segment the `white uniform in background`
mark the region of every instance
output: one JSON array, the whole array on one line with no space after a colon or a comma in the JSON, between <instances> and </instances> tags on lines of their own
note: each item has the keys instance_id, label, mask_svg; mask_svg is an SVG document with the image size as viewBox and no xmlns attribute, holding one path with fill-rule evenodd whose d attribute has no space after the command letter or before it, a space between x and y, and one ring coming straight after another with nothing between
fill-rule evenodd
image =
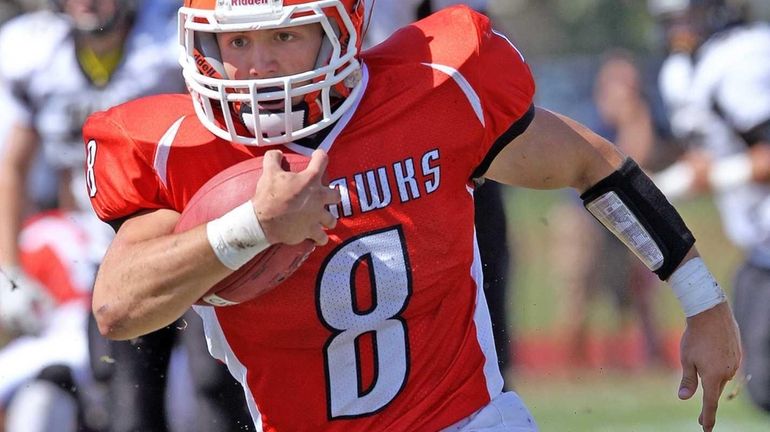
<instances>
[{"instance_id":1,"label":"white uniform in background","mask_svg":"<svg viewBox=\"0 0 770 432\"><path fill-rule=\"evenodd\" d=\"M679 138L692 139L717 159L746 151L747 145L735 130L747 131L770 119L770 26L761 23L749 26L740 26L713 36L699 49L694 59L684 54L675 54L666 59L661 69L659 86L669 113L673 133ZM770 186L757 184L747 184L718 193L717 202L727 236L738 246L757 255L761 254L770 269Z\"/></svg>"},{"instance_id":2,"label":"white uniform in background","mask_svg":"<svg viewBox=\"0 0 770 432\"><path fill-rule=\"evenodd\" d=\"M17 121L34 128L39 134L46 162L54 169L72 169L75 197L83 200L82 209L89 209L83 176L84 153L81 132L82 123L89 114L141 96L158 93L181 92L185 90L177 61L178 53L175 24L162 14L151 13L152 8L140 11L125 46L121 63L105 87L95 87L83 72L77 60L74 41L69 24L59 15L45 11L20 16L7 22L0 33L0 76L10 98L0 99L0 112L17 112Z\"/></svg>"},{"instance_id":3,"label":"white uniform in background","mask_svg":"<svg viewBox=\"0 0 770 432\"><path fill-rule=\"evenodd\" d=\"M138 9L134 24L124 47L120 63L107 84L102 87L93 85L77 61L73 32L67 20L61 15L48 11L33 12L11 19L0 30L0 109L3 115L0 125L0 136L4 140L14 121L37 131L40 141L40 163L30 172L28 198L37 204L50 198L58 172L69 172L72 179L71 189L81 211L46 218L26 227L20 239L20 256L22 260L40 250L51 251L82 295L66 299L56 298L54 311L42 318L42 329L39 334L19 337L0 351L0 404L5 405L18 387L33 378L46 366L63 363L71 368L77 381L87 380L90 372L86 328L87 317L90 312L90 294L96 269L112 237L112 230L96 218L88 201L84 176L85 151L81 136L82 123L89 114L135 98L151 94L184 91L185 87L177 61L178 55L175 20L168 13L170 2L155 0ZM9 428L16 419L32 418L41 414L24 413L24 409L43 409L32 402L20 406L22 413L9 413ZM62 288L54 280L40 281L56 286L45 286L48 295ZM34 277L36 272L24 264L24 269ZM38 277L44 279L47 271L38 269ZM50 231L52 224L58 224L58 234ZM42 401L35 393L26 400ZM64 403L64 399L45 403Z\"/></svg>"}]
</instances>

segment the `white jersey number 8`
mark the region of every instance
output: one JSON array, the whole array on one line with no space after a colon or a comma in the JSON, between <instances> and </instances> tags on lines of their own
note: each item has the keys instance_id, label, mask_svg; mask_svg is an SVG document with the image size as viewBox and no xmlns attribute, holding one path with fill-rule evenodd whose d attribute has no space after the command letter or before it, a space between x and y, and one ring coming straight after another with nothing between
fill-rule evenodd
<instances>
[{"instance_id":1,"label":"white jersey number 8","mask_svg":"<svg viewBox=\"0 0 770 432\"><path fill-rule=\"evenodd\" d=\"M325 346L325 356L329 418L336 419L363 416L377 412L393 400L405 385L409 367L407 330L406 323L400 315L405 309L411 293L411 272L401 228L390 228L383 231L369 233L351 240L341 246L330 255L321 269L318 300L321 319L334 333ZM363 261L367 264L372 292L372 307L365 311L357 310L354 297L355 289L354 282L356 273ZM362 386L358 338L366 334L371 334L373 343L374 374L373 381L366 390Z\"/></svg>"},{"instance_id":2,"label":"white jersey number 8","mask_svg":"<svg viewBox=\"0 0 770 432\"><path fill-rule=\"evenodd\" d=\"M97 192L97 186L96 188L94 169L97 148L97 144L95 140L90 140L87 144L87 166L86 181L90 197L95 197Z\"/></svg>"}]
</instances>

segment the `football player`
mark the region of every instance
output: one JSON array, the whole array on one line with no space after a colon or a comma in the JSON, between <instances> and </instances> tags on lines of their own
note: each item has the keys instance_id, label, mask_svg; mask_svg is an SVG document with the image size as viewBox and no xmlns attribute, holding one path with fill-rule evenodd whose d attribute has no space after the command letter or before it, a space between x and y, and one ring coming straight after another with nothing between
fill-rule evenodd
<instances>
[{"instance_id":1,"label":"football player","mask_svg":"<svg viewBox=\"0 0 770 432\"><path fill-rule=\"evenodd\" d=\"M319 247L293 275L273 290L245 303L224 307L195 306L205 323L210 349L243 384L257 430L506 430L535 431L535 422L516 393L502 391L503 380L497 364L473 224L474 179L485 177L511 185L536 188L573 187L581 191L588 210L623 239L661 279L668 280L681 302L688 324L682 340L683 378L678 396L687 400L701 383L704 391L701 421L706 432L713 429L720 392L739 366L740 352L737 330L726 297L693 248L694 238L672 207L636 165L613 146L574 121L533 105L534 81L521 53L505 38L491 29L487 18L464 6L451 7L402 29L377 47L360 54L361 32L368 10L360 0L186 0L179 13L181 63L190 94L147 97L92 115L84 126L87 190L97 214L118 230L95 281L93 308L102 334L114 339L133 338L172 323L212 286L273 244L314 240ZM253 197L219 218L175 235L174 227L191 196L214 175L233 164L262 155L264 168ZM308 168L295 174L281 170L282 151L310 156Z\"/></svg>"},{"instance_id":2,"label":"football player","mask_svg":"<svg viewBox=\"0 0 770 432\"><path fill-rule=\"evenodd\" d=\"M735 314L741 329L746 356L743 371L748 376L748 393L757 406L770 412L770 321L766 318L770 304L770 154L770 27L765 23L749 21L745 2L720 0L658 0L650 2L651 11L663 26L670 54L662 66L659 77L661 93L668 109L672 131L691 148L681 160L656 176L662 190L671 198L713 190L726 235L745 252L746 260L737 272L734 283Z\"/></svg>"},{"instance_id":3,"label":"football player","mask_svg":"<svg viewBox=\"0 0 770 432\"><path fill-rule=\"evenodd\" d=\"M57 207L68 214L67 218L78 220L93 242L89 247L94 251L81 266L90 266L90 280L81 283L90 288L98 264L112 237L111 229L103 236L98 234L104 225L95 218L83 190L85 181L82 167L85 162L81 133L82 124L90 113L143 95L183 91L185 87L177 63L176 26L171 18L178 7L169 1L140 3L132 0L58 0L50 3L54 11L42 11L21 16L5 25L0 36L0 88L3 122L13 122L6 127L0 156L0 268L14 282L1 285L3 305L20 304L6 300L30 298L36 287L19 255L20 229L23 218L38 207L51 205L44 194L27 195L29 176L48 175L59 184L59 191L53 198ZM193 374L197 395L202 396L203 408L194 410L205 420L198 423L217 429L237 427L233 415L242 396L223 367L209 357L203 345L202 329L196 333L197 317L193 315L187 320L190 326L182 333L174 327L131 343L110 344L109 351L95 329L91 349L93 374L99 381L110 380L114 394L104 402L113 403L112 430L165 430L163 387L166 367L174 335L179 334L202 341L190 346L203 359L192 364L205 366ZM51 365L59 358L56 345L50 345L35 362L16 362L21 371L4 371L4 377L36 375L38 364ZM34 315L32 307L18 307L13 311L19 319L3 313L5 322L27 323ZM75 248L64 235L45 237L57 251ZM31 163L38 152L42 157L44 168L36 167ZM41 419L56 411L41 407ZM80 310L83 320L90 313L86 303ZM85 327L70 325L62 328L85 331ZM143 352L155 352L145 364ZM233 394L222 402L220 391ZM122 366L117 368L105 358L114 360ZM30 386L16 386L23 394ZM244 408L237 411L248 421ZM72 354L88 352L72 348ZM73 342L83 339L83 335L77 335ZM18 417L9 412L9 421ZM49 398L53 406L57 398Z\"/></svg>"}]
</instances>

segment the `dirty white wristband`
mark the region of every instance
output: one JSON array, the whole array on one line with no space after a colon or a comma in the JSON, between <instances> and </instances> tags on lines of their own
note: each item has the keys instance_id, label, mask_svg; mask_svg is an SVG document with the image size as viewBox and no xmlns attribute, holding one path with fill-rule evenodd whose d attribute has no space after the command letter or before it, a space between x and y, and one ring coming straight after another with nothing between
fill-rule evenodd
<instances>
[{"instance_id":1,"label":"dirty white wristband","mask_svg":"<svg viewBox=\"0 0 770 432\"><path fill-rule=\"evenodd\" d=\"M696 257L688 261L676 270L671 276L668 281L680 303L685 315L689 318L726 301L726 295L705 265L701 258Z\"/></svg>"},{"instance_id":2,"label":"dirty white wristband","mask_svg":"<svg viewBox=\"0 0 770 432\"><path fill-rule=\"evenodd\" d=\"M695 176L694 172L688 164L683 162L677 162L667 168L650 176L656 185L667 198L671 200L679 199L688 195L691 191Z\"/></svg>"},{"instance_id":3,"label":"dirty white wristband","mask_svg":"<svg viewBox=\"0 0 770 432\"><path fill-rule=\"evenodd\" d=\"M709 181L712 188L717 191L729 190L737 186L743 185L751 181L752 173L752 165L750 156L745 153L739 153L717 161L709 173Z\"/></svg>"},{"instance_id":4,"label":"dirty white wristband","mask_svg":"<svg viewBox=\"0 0 770 432\"><path fill-rule=\"evenodd\" d=\"M210 245L221 263L232 270L238 269L262 251L270 246L259 223L251 201L247 201L224 215L207 223L206 228L207 235Z\"/></svg>"}]
</instances>

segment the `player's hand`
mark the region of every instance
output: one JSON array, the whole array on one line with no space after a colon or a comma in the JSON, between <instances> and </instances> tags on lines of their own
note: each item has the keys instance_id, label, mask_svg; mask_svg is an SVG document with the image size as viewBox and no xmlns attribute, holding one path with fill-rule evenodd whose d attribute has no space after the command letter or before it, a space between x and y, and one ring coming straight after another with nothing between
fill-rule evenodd
<instances>
[{"instance_id":1,"label":"player's hand","mask_svg":"<svg viewBox=\"0 0 770 432\"><path fill-rule=\"evenodd\" d=\"M683 375L678 394L679 398L684 400L689 399L695 394L700 376L703 393L702 409L699 420L704 432L711 432L716 422L716 413L720 396L727 382L733 378L739 367L742 355L738 328L728 304L723 303L687 319L687 326L681 341L681 359Z\"/></svg>"},{"instance_id":2,"label":"player's hand","mask_svg":"<svg viewBox=\"0 0 770 432\"><path fill-rule=\"evenodd\" d=\"M271 244L282 243L292 245L310 239L323 246L329 240L325 229L333 229L336 225L336 218L328 210L327 205L339 203L341 198L338 190L330 188L324 182L324 176L328 162L328 155L322 150L314 151L306 169L300 172L285 171L281 165L283 154L275 149L265 153L263 161L263 172L258 182L253 202L258 219L267 239Z\"/></svg>"},{"instance_id":3,"label":"player's hand","mask_svg":"<svg viewBox=\"0 0 770 432\"><path fill-rule=\"evenodd\" d=\"M748 152L751 159L752 169L752 180L759 182L766 182L770 181L770 143L765 144L758 144L751 147Z\"/></svg>"}]
</instances>

